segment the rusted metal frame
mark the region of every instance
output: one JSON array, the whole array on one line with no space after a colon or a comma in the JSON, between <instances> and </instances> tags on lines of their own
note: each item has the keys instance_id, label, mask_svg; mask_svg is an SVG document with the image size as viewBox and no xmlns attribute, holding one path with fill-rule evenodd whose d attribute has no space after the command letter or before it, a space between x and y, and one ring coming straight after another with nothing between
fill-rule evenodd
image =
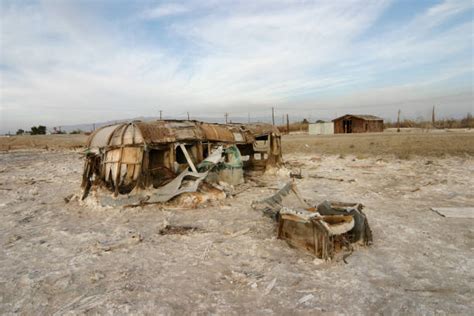
<instances>
[{"instance_id":1,"label":"rusted metal frame","mask_svg":"<svg viewBox=\"0 0 474 316\"><path fill-rule=\"evenodd\" d=\"M197 162L201 162L204 158L203 143L202 141L198 141L196 145L197 151L197 158L196 156Z\"/></svg>"},{"instance_id":2,"label":"rusted metal frame","mask_svg":"<svg viewBox=\"0 0 474 316\"><path fill-rule=\"evenodd\" d=\"M137 164L141 166L141 162L138 164L135 163L131 164L127 163L127 173L128 171L128 165L133 165L132 171L132 175L131 179L133 184L134 189L137 184L139 180L140 176L139 174L136 183L134 180L135 169L137 168ZM132 137L132 145L135 145L135 139L136 127L133 123L128 126L131 126L133 128ZM123 148L122 146L122 150L123 152ZM142 159L143 161L143 156Z\"/></svg>"},{"instance_id":3,"label":"rusted metal frame","mask_svg":"<svg viewBox=\"0 0 474 316\"><path fill-rule=\"evenodd\" d=\"M125 163L128 165L140 165L143 163L141 162L137 162L133 163ZM109 163L111 163L122 162L119 160L115 161L105 161L104 164Z\"/></svg>"},{"instance_id":4,"label":"rusted metal frame","mask_svg":"<svg viewBox=\"0 0 474 316\"><path fill-rule=\"evenodd\" d=\"M208 151L206 152L208 152L208 156L211 154L212 146L210 141L207 142L207 147Z\"/></svg>"},{"instance_id":5,"label":"rusted metal frame","mask_svg":"<svg viewBox=\"0 0 474 316\"><path fill-rule=\"evenodd\" d=\"M117 149L131 147L144 147L140 144L127 144L125 145L119 145L107 146L106 149L107 151Z\"/></svg>"},{"instance_id":6,"label":"rusted metal frame","mask_svg":"<svg viewBox=\"0 0 474 316\"><path fill-rule=\"evenodd\" d=\"M158 144L150 143L145 143L145 147L143 151L142 163L140 176L138 180L138 186L141 188L145 188L151 186L151 170L149 166L150 160L150 154L151 150L157 150L169 152L169 156L171 161L168 161L168 165L172 168L173 164L172 160L174 156L174 145L167 143Z\"/></svg>"},{"instance_id":7,"label":"rusted metal frame","mask_svg":"<svg viewBox=\"0 0 474 316\"><path fill-rule=\"evenodd\" d=\"M149 178L150 174L149 169L149 155L150 151L147 146L146 151L144 147L143 150L142 163L141 170L141 174L138 180L138 186L142 188L148 187L149 185Z\"/></svg>"},{"instance_id":8,"label":"rusted metal frame","mask_svg":"<svg viewBox=\"0 0 474 316\"><path fill-rule=\"evenodd\" d=\"M109 163L113 163L116 161L105 161L108 151L109 151L122 148L128 148L132 147L137 148L142 147L141 145L137 144L127 144L129 145L118 146L120 145L108 146L106 148L105 146L103 154L102 152L101 155L103 158L100 163L101 165L101 177L105 178L106 177L105 172L106 174L106 164Z\"/></svg>"},{"instance_id":9,"label":"rusted metal frame","mask_svg":"<svg viewBox=\"0 0 474 316\"><path fill-rule=\"evenodd\" d=\"M113 130L110 134L107 139L105 148L104 149L103 157L106 157L109 150L115 149L116 146L110 146L110 142L116 131L121 128L127 124L121 124ZM106 165L103 161L102 164L102 172L100 172L104 175L104 179L106 178L106 174L105 176L106 170ZM99 130L99 129L93 134L94 136ZM90 139L92 140L92 136Z\"/></svg>"},{"instance_id":10,"label":"rusted metal frame","mask_svg":"<svg viewBox=\"0 0 474 316\"><path fill-rule=\"evenodd\" d=\"M174 143L169 143L171 144L168 144L170 154L169 157L169 165L174 173L176 173L175 167L176 155L176 147Z\"/></svg>"},{"instance_id":11,"label":"rusted metal frame","mask_svg":"<svg viewBox=\"0 0 474 316\"><path fill-rule=\"evenodd\" d=\"M116 131L126 125L128 124L120 124L109 136L106 143L108 148L110 146L110 142Z\"/></svg>"},{"instance_id":12,"label":"rusted metal frame","mask_svg":"<svg viewBox=\"0 0 474 316\"><path fill-rule=\"evenodd\" d=\"M114 196L118 196L119 190L119 184L121 173L121 163L123 155L123 145L120 149L119 162L117 163L118 167L116 175L115 184ZM125 125L123 129L120 138L121 136L121 144L123 144L124 136L128 126Z\"/></svg>"}]
</instances>

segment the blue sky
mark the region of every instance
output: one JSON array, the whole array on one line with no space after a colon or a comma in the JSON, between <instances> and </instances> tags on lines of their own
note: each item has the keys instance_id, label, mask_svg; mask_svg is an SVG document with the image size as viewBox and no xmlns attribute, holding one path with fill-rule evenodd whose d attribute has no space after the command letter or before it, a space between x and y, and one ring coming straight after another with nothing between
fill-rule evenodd
<instances>
[{"instance_id":1,"label":"blue sky","mask_svg":"<svg viewBox=\"0 0 474 316\"><path fill-rule=\"evenodd\" d=\"M157 116L161 108L166 117L183 118L188 111L195 117L221 117L228 111L232 117L265 116L273 105L279 114L289 113L293 116L327 119L346 113L368 113L394 120L399 107L406 118L428 117L434 104L440 117L460 117L473 110L473 4L471 0L337 1L291 1L287 0L233 1L220 0L158 1L18 1L0 0L0 132L42 124L53 126L96 122L145 116Z\"/></svg>"}]
</instances>

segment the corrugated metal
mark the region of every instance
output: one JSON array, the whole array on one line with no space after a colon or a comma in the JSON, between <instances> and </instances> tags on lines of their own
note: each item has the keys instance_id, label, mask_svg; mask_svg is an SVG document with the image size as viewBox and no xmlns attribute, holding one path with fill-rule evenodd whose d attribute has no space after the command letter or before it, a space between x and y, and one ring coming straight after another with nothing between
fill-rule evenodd
<instances>
[{"instance_id":1,"label":"corrugated metal","mask_svg":"<svg viewBox=\"0 0 474 316\"><path fill-rule=\"evenodd\" d=\"M87 145L92 148L105 147L109 144L109 141L111 136L117 128L121 126L123 124L117 124L115 125L107 126L97 130L92 134L90 136Z\"/></svg>"},{"instance_id":2,"label":"corrugated metal","mask_svg":"<svg viewBox=\"0 0 474 316\"><path fill-rule=\"evenodd\" d=\"M332 122L322 122L320 123L313 123L309 124L308 133L311 135L327 135L334 134L334 123Z\"/></svg>"},{"instance_id":3,"label":"corrugated metal","mask_svg":"<svg viewBox=\"0 0 474 316\"><path fill-rule=\"evenodd\" d=\"M201 130L202 129L207 140L215 141L234 142L235 140L233 133L227 128L224 127L216 124L208 124L204 123L200 125Z\"/></svg>"},{"instance_id":4,"label":"corrugated metal","mask_svg":"<svg viewBox=\"0 0 474 316\"><path fill-rule=\"evenodd\" d=\"M163 144L184 141L206 141L204 140L232 143L250 143L254 142L256 137L271 135L280 136L279 130L274 126L262 123L245 125L239 124L219 124L203 123L195 121L153 121L151 122L135 122L124 124L117 124L101 128L92 134L89 138L88 143L88 147L93 148L103 148L111 146L116 147L122 146L152 144Z\"/></svg>"}]
</instances>

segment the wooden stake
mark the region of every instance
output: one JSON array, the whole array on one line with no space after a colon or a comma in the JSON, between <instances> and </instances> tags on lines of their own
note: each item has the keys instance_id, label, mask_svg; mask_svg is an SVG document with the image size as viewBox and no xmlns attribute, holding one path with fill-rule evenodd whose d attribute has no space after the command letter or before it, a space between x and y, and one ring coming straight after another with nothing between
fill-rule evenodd
<instances>
[{"instance_id":1,"label":"wooden stake","mask_svg":"<svg viewBox=\"0 0 474 316\"><path fill-rule=\"evenodd\" d=\"M400 111L401 113L400 108L398 112L397 123L397 132L400 132Z\"/></svg>"}]
</instances>

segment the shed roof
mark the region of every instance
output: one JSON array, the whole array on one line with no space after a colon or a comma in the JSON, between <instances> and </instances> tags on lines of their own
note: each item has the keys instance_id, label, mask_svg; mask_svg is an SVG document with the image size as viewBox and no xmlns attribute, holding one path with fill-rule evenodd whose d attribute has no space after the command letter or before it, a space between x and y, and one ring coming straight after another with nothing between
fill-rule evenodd
<instances>
[{"instance_id":1,"label":"shed roof","mask_svg":"<svg viewBox=\"0 0 474 316\"><path fill-rule=\"evenodd\" d=\"M257 123L259 124L226 124L206 123L197 121L175 120L161 120L157 121L136 121L125 123L111 125L100 128L90 135L87 142L88 148L97 148L113 146L122 146L146 144L148 145L169 143L183 141L215 141L227 143L252 143L256 137L272 134L276 135L280 135L277 128L269 124Z\"/></svg>"},{"instance_id":2,"label":"shed roof","mask_svg":"<svg viewBox=\"0 0 474 316\"><path fill-rule=\"evenodd\" d=\"M379 117L372 115L368 115L350 114L346 114L344 115L339 117L332 120L333 122L347 117L351 117L358 118L363 120L376 121L383 121L383 119Z\"/></svg>"}]
</instances>

